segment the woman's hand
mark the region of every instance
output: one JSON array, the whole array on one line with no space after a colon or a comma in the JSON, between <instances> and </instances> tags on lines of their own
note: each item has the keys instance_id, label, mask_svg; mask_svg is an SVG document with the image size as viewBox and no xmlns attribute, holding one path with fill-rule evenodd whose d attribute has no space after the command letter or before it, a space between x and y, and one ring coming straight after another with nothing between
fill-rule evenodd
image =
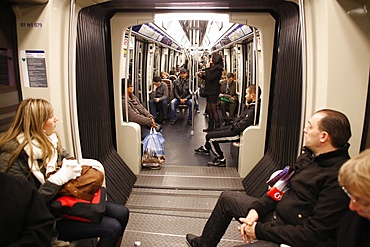
<instances>
[{"instance_id":1,"label":"woman's hand","mask_svg":"<svg viewBox=\"0 0 370 247\"><path fill-rule=\"evenodd\" d=\"M69 180L74 179L80 176L81 174L82 169L81 165L76 161L78 160L71 160L63 159L63 164L61 168L54 174L49 177L48 181L57 185L61 186L68 182Z\"/></svg>"}]
</instances>

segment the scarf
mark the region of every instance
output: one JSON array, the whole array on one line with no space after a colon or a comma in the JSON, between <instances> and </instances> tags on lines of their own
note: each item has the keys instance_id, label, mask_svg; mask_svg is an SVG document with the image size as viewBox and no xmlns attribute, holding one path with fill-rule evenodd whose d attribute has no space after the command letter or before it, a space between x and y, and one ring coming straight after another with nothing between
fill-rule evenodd
<instances>
[{"instance_id":1,"label":"scarf","mask_svg":"<svg viewBox=\"0 0 370 247\"><path fill-rule=\"evenodd\" d=\"M267 193L270 197L276 201L280 201L285 192L290 189L289 188L290 180L293 175L295 172L292 167L286 166L284 169L279 172L269 180L268 179L267 184L272 188L270 189L269 189Z\"/></svg>"},{"instance_id":2,"label":"scarf","mask_svg":"<svg viewBox=\"0 0 370 247\"><path fill-rule=\"evenodd\" d=\"M37 161L37 159L42 159L43 157L43 151L38 141L34 139L32 139L31 143L27 143L27 144L24 148L24 150L27 154L29 156L28 161L28 165L32 173L38 180L41 184L45 184L45 179L44 175L41 171ZM46 170L46 174L55 170L56 169L57 159L58 158L57 147L58 139L55 133L54 133L49 136L48 137L52 143L52 156L45 162L47 163ZM24 134L17 135L17 139L20 144L23 143L24 139ZM32 163L31 156L31 147L32 145L32 149L34 161Z\"/></svg>"}]
</instances>

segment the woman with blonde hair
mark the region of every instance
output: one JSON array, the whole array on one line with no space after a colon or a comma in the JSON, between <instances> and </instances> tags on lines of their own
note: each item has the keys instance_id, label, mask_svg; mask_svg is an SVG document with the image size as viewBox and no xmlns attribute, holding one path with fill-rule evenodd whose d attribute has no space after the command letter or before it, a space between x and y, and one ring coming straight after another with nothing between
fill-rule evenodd
<instances>
[{"instance_id":1,"label":"woman with blonde hair","mask_svg":"<svg viewBox=\"0 0 370 247\"><path fill-rule=\"evenodd\" d=\"M9 174L23 178L30 182L30 186L34 186L41 195L45 203L49 205L59 191L62 186L70 180L80 176L81 172L81 165L75 160L67 160L67 158L71 158L70 154L63 149L57 133L55 130L58 119L54 114L53 106L47 101L43 99L34 99L30 98L21 101L17 109L15 117L8 131L0 135L0 172L5 172ZM106 202L106 209L104 217L100 223L94 223L63 219L57 220L56 224L56 228L59 234L59 239L69 241L87 238L100 238L97 246L115 247L120 240L126 227L129 215L128 209L123 206L110 202ZM81 163L89 162L88 164L103 172L103 166L97 160L86 160L82 159ZM47 178L46 174L55 171L57 167L57 162L63 162L63 166L56 172Z\"/></svg>"},{"instance_id":2,"label":"woman with blonde hair","mask_svg":"<svg viewBox=\"0 0 370 247\"><path fill-rule=\"evenodd\" d=\"M370 167L370 149L367 149L354 158L349 160L340 168L338 177L339 183L350 198L349 207L350 211L345 215L342 220L339 228L337 246L340 247L355 247L370 246Z\"/></svg>"}]
</instances>

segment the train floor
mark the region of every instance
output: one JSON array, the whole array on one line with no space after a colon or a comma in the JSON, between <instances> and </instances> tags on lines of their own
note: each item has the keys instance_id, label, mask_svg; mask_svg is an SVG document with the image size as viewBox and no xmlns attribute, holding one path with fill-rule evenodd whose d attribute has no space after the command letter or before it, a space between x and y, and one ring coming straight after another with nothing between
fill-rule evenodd
<instances>
[{"instance_id":1,"label":"train floor","mask_svg":"<svg viewBox=\"0 0 370 247\"><path fill-rule=\"evenodd\" d=\"M188 232L199 236L222 190L232 190L243 191L241 180L237 172L237 164L238 150L230 143L221 145L227 160L227 167L208 167L206 162L211 160L213 156L194 155L194 149L204 144L205 133L201 130L206 126L207 119L203 114L204 108L200 107L200 113L194 113L194 131L192 136L192 127L186 122L188 110L177 112L178 121L172 126L169 122L163 125L163 134L166 140L165 145L166 161L160 170L143 169L139 175L126 205L130 211L130 218L120 247L135 246L135 242L144 247L164 247L187 246L185 236ZM240 224L233 219L219 246L235 246L243 243L236 227Z\"/></svg>"}]
</instances>

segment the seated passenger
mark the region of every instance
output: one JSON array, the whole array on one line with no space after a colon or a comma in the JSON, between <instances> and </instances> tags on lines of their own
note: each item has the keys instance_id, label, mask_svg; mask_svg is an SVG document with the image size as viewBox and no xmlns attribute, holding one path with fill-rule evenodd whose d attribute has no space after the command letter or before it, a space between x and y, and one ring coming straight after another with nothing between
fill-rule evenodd
<instances>
[{"instance_id":1,"label":"seated passenger","mask_svg":"<svg viewBox=\"0 0 370 247\"><path fill-rule=\"evenodd\" d=\"M174 98L171 102L171 125L175 124L177 120L176 113L176 108L180 105L187 105L189 109L189 113L187 118L187 122L190 126L192 123L192 103L191 94L189 88L189 84L188 73L186 69L182 68L180 70L180 75L178 79L174 81Z\"/></svg>"},{"instance_id":2,"label":"seated passenger","mask_svg":"<svg viewBox=\"0 0 370 247\"><path fill-rule=\"evenodd\" d=\"M162 71L160 75L161 78L164 79L170 79L170 76L167 72L163 71Z\"/></svg>"},{"instance_id":3,"label":"seated passenger","mask_svg":"<svg viewBox=\"0 0 370 247\"><path fill-rule=\"evenodd\" d=\"M339 226L338 237L336 244L339 247L361 247L370 246L370 190L369 192L370 184L370 149L367 149L354 158L349 160L340 168L338 177L339 183L350 198L349 207L350 211L344 216Z\"/></svg>"},{"instance_id":4,"label":"seated passenger","mask_svg":"<svg viewBox=\"0 0 370 247\"><path fill-rule=\"evenodd\" d=\"M37 190L27 181L18 177L9 175L4 173L0 173L0 202L1 200L0 209L0 246L50 246L54 222L54 218L48 210L47 204L45 204Z\"/></svg>"},{"instance_id":5,"label":"seated passenger","mask_svg":"<svg viewBox=\"0 0 370 247\"><path fill-rule=\"evenodd\" d=\"M260 88L258 91L259 95L257 100L256 93L256 86L251 84L246 90L245 102L246 106L241 114L235 121L231 126L228 126L217 129L213 132L209 132L206 136L206 144L194 150L196 154L209 155L211 150L215 156L214 160L207 163L211 166L226 167L226 160L220 147L219 143L236 142L240 141L240 133L244 131L247 127L254 124L255 120L255 113L256 99L258 102L256 124L258 124L260 108L260 98L261 92Z\"/></svg>"},{"instance_id":6,"label":"seated passenger","mask_svg":"<svg viewBox=\"0 0 370 247\"><path fill-rule=\"evenodd\" d=\"M128 117L129 121L138 123L141 128L141 138L142 140L149 134L152 127L159 131L160 129L160 125L156 123L154 117L148 111L140 102L138 98L133 94L133 87L132 83L130 79L128 79L127 87L128 103ZM125 79L122 79L122 102L123 118L126 119L126 111L125 88Z\"/></svg>"},{"instance_id":7,"label":"seated passenger","mask_svg":"<svg viewBox=\"0 0 370 247\"><path fill-rule=\"evenodd\" d=\"M55 130L58 119L54 114L53 106L47 101L43 99L27 99L21 101L17 109L15 117L8 131L0 136L0 172L6 172L9 174L20 177L29 181L29 186L36 188L41 195L43 202L49 205L64 184L81 174L81 165L76 162L70 165L62 167L48 178L46 178L46 174L55 171L57 166L57 162L70 157L69 153L63 149L58 135ZM116 204L112 202L106 202L105 215L100 223L95 223L64 219L57 220L56 225L56 229L59 235L58 239L66 241L70 241L88 238L99 238L98 246L115 247L120 241L128 221L129 215L128 209L122 205ZM93 160L100 165L99 161Z\"/></svg>"},{"instance_id":8,"label":"seated passenger","mask_svg":"<svg viewBox=\"0 0 370 247\"><path fill-rule=\"evenodd\" d=\"M163 121L167 120L168 106L169 95L168 88L167 84L164 82L162 82L161 77L157 76L156 75L153 79L153 86L152 91L150 95L150 99L149 103L150 107L150 112L159 123ZM159 112L159 114L157 114L157 108Z\"/></svg>"},{"instance_id":9,"label":"seated passenger","mask_svg":"<svg viewBox=\"0 0 370 247\"><path fill-rule=\"evenodd\" d=\"M349 145L348 141L351 136L350 124L345 114L329 109L325 109L316 112L310 119L304 130L305 142L304 153L300 155L295 163L289 166L291 170L290 175L286 180L278 180L269 192L259 199L249 196L245 192L227 191L222 192L211 215L206 224L200 237L189 234L185 237L191 247L203 246L212 247L217 246L233 218L237 219L241 224L238 228L244 242L255 240L261 240L254 243L242 246L279 246L283 244L296 247L328 246L329 240L335 238L336 229L343 215L347 210L348 198L339 185L337 180L338 172L342 164L350 158L348 152ZM286 185L281 188L278 184Z\"/></svg>"},{"instance_id":10,"label":"seated passenger","mask_svg":"<svg viewBox=\"0 0 370 247\"><path fill-rule=\"evenodd\" d=\"M221 92L219 96L220 101L220 105L222 116L224 122L221 126L226 126L231 124L234 120L235 116L235 111L237 107L238 96L236 92L236 83L234 80L234 74L232 73L227 73L226 78L226 82L221 84ZM229 108L229 115L227 115L227 108Z\"/></svg>"}]
</instances>

